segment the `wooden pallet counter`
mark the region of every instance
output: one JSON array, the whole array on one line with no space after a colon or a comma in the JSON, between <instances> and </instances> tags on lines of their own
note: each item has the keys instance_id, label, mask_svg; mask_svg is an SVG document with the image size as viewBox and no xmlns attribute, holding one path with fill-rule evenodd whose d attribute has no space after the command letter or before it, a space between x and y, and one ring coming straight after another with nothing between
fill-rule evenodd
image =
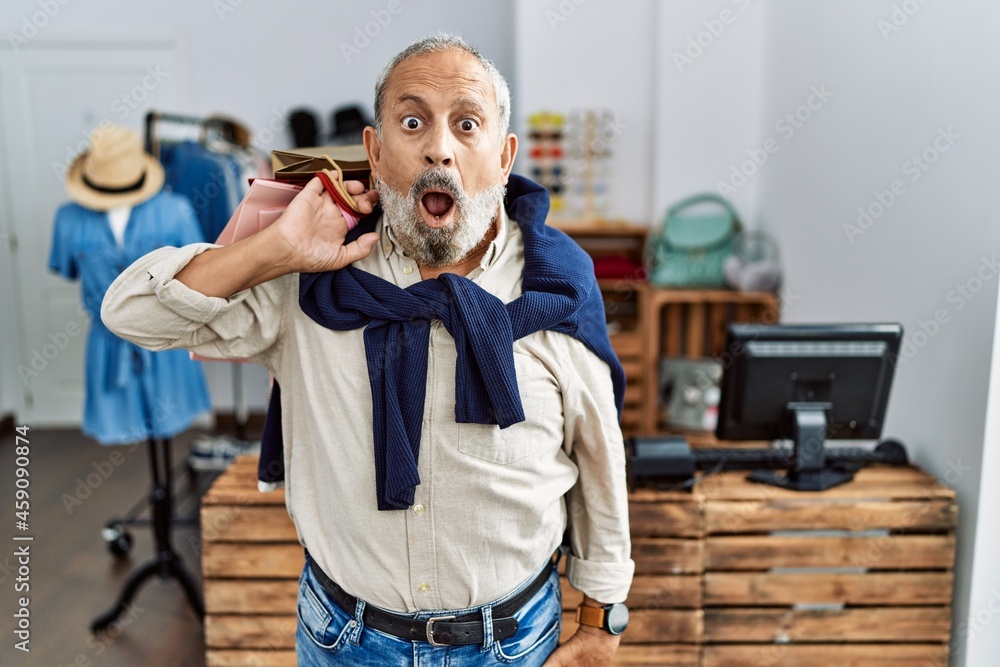
<instances>
[{"instance_id":1,"label":"wooden pallet counter","mask_svg":"<svg viewBox=\"0 0 1000 667\"><path fill-rule=\"evenodd\" d=\"M704 503L704 630L702 666L731 667L751 665L884 667L920 664L945 665L950 634L957 509L954 492L916 468L873 467L859 471L854 482L822 492L796 492L746 481L745 473L729 472L706 478L698 492Z\"/></svg>"},{"instance_id":2,"label":"wooden pallet counter","mask_svg":"<svg viewBox=\"0 0 1000 667\"><path fill-rule=\"evenodd\" d=\"M745 473L729 472L708 477L691 492L640 489L630 495L630 515L636 576L628 599L633 618L616 657L615 665L681 667L769 667L946 665L950 626L957 511L954 492L916 468L873 467L860 472L853 483L821 493L798 493L745 481ZM304 557L279 491L263 495L256 490L256 457L241 457L214 484L202 504L203 573L205 582L207 666L212 667L294 667L296 593ZM582 596L563 578L564 640L575 631L573 613Z\"/></svg>"}]
</instances>

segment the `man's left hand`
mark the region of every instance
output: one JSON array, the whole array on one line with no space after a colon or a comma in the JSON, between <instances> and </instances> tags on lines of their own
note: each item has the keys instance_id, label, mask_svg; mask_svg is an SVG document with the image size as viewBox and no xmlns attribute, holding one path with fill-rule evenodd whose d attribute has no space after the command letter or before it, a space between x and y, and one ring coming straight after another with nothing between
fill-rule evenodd
<instances>
[{"instance_id":1,"label":"man's left hand","mask_svg":"<svg viewBox=\"0 0 1000 667\"><path fill-rule=\"evenodd\" d=\"M564 644L560 645L544 663L543 667L609 667L616 652L621 639L620 635L613 635L602 629L585 626L580 626L575 633Z\"/></svg>"}]
</instances>

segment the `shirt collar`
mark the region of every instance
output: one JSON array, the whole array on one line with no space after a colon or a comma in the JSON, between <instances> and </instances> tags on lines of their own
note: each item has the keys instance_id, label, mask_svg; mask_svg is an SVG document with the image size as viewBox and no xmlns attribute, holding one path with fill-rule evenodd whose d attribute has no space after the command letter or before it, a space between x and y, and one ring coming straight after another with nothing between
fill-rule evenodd
<instances>
[{"instance_id":1,"label":"shirt collar","mask_svg":"<svg viewBox=\"0 0 1000 667\"><path fill-rule=\"evenodd\" d=\"M490 243L480 263L480 268L485 270L494 264L506 246L509 229L509 220L506 210L501 205L497 225L497 232L494 238ZM381 228L385 233L380 235L380 244L383 256L387 260L395 252L402 254L391 224L388 224L387 216L383 213L380 219Z\"/></svg>"}]
</instances>

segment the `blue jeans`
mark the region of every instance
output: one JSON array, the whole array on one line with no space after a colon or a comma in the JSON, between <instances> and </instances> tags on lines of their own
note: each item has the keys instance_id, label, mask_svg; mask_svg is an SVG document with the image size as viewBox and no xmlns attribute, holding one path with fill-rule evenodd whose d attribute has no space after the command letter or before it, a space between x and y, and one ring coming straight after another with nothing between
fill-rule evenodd
<instances>
[{"instance_id":1,"label":"blue jeans","mask_svg":"<svg viewBox=\"0 0 1000 667\"><path fill-rule=\"evenodd\" d=\"M434 610L406 614L412 618L425 619L435 616L482 612L485 634L484 643L453 646L434 646L424 641L406 640L363 625L362 616L366 602L360 599L353 613L347 613L329 598L312 573L307 556L306 565L301 576L297 606L298 624L296 639L296 651L299 667L322 667L340 665L359 667L479 667L501 665L517 665L521 667L540 667L557 647L561 630L561 596L557 566L545 564L552 571L545 585L514 615L520 627L515 635L505 640L495 640L492 635L492 608L517 594L529 585L534 575L509 594L483 606L457 610Z\"/></svg>"}]
</instances>

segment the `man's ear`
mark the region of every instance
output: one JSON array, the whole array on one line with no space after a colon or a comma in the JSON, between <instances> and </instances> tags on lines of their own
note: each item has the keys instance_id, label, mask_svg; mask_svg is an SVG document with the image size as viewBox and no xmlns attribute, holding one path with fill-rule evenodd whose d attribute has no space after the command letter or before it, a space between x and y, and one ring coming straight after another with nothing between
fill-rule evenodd
<instances>
[{"instance_id":1,"label":"man's ear","mask_svg":"<svg viewBox=\"0 0 1000 667\"><path fill-rule=\"evenodd\" d=\"M381 142L374 127L370 126L366 126L363 131L363 141L366 151L368 159L371 165L373 177L377 175L377 168L380 157L381 146Z\"/></svg>"},{"instance_id":2,"label":"man's ear","mask_svg":"<svg viewBox=\"0 0 1000 667\"><path fill-rule=\"evenodd\" d=\"M512 133L508 133L504 138L501 148L500 157L500 164L502 172L502 182L506 185L516 157L518 142L516 135Z\"/></svg>"}]
</instances>

